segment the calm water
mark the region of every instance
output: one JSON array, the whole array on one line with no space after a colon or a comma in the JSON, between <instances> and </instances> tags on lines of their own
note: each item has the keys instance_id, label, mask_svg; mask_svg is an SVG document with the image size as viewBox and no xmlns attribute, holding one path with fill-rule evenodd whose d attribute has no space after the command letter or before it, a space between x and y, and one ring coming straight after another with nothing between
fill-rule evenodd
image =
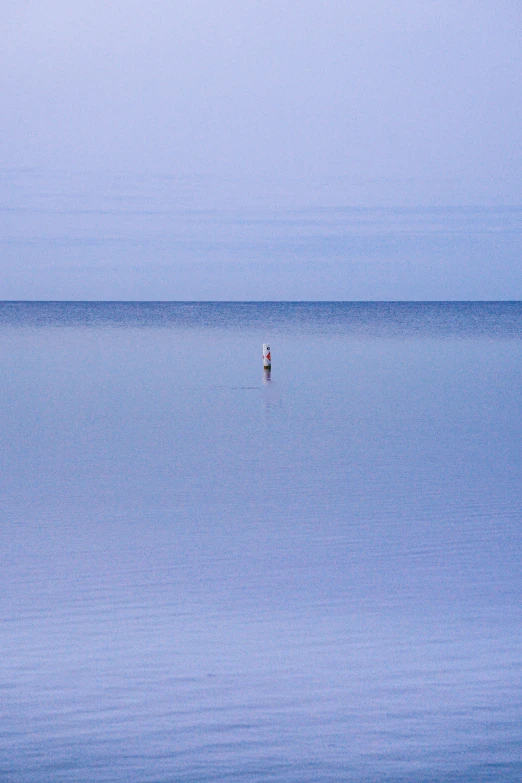
<instances>
[{"instance_id":1,"label":"calm water","mask_svg":"<svg viewBox=\"0 0 522 783\"><path fill-rule=\"evenodd\" d=\"M190 783L197 781L430 783L434 781L519 781L522 777L521 604L522 304L74 304L4 303L0 305L1 647L0 779L13 783ZM261 369L261 342L270 341L274 363L270 378Z\"/></svg>"}]
</instances>

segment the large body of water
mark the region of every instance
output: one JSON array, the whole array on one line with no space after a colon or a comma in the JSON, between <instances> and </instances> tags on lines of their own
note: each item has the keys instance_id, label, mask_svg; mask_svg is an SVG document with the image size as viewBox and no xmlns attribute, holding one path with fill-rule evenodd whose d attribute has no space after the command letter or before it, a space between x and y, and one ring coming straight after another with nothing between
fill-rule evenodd
<instances>
[{"instance_id":1,"label":"large body of water","mask_svg":"<svg viewBox=\"0 0 522 783\"><path fill-rule=\"evenodd\" d=\"M1 653L0 779L9 783L229 783L408 783L522 780L522 583L521 566L522 304L376 304L4 303L0 305ZM273 366L270 378L262 370L261 342L271 343Z\"/></svg>"}]
</instances>

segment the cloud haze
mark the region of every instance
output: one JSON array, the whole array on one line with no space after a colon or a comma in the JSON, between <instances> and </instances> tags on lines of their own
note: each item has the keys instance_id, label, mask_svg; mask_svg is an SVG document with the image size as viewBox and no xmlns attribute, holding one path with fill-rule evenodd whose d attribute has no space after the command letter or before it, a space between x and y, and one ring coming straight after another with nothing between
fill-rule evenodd
<instances>
[{"instance_id":1,"label":"cloud haze","mask_svg":"<svg viewBox=\"0 0 522 783\"><path fill-rule=\"evenodd\" d=\"M4 281L0 298L518 298L519 294L520 217L482 214L470 234L468 216L457 231L452 217L406 218L399 233L384 230L396 218L372 213L376 240L365 246L354 215L330 225L324 215L308 216L314 241L304 242L293 216L282 209L480 205L495 209L521 204L522 48L520 41L522 6L513 0L456 2L298 0L198 0L190 3L162 0L77 0L65 5L54 0L6 0L2 19L0 157ZM262 251L270 255L272 288L266 293ZM218 210L210 222L196 216L206 209ZM329 281L322 272L323 260L332 267ZM178 210L194 210L187 223ZM270 215L243 211L269 209ZM260 237L259 225L269 226Z\"/></svg>"},{"instance_id":2,"label":"cloud haze","mask_svg":"<svg viewBox=\"0 0 522 783\"><path fill-rule=\"evenodd\" d=\"M192 3L76 0L70 4L54 2L10 2L4 12L2 149L3 167L36 166L230 177L348 176L357 179L392 178L430 180L435 190L451 180L487 180L495 192L495 180L507 181L517 197L521 167L519 138L522 116L522 61L520 4L512 2L336 2L201 0Z\"/></svg>"}]
</instances>

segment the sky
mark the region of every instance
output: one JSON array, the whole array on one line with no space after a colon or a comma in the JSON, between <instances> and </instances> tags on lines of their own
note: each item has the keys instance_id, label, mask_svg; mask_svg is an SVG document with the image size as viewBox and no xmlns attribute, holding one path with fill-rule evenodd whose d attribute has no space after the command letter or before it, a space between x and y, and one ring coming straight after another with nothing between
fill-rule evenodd
<instances>
[{"instance_id":1,"label":"sky","mask_svg":"<svg viewBox=\"0 0 522 783\"><path fill-rule=\"evenodd\" d=\"M4 0L2 11L0 157L4 250L0 298L143 298L245 298L261 296L247 268L226 271L228 283L194 243L184 259L184 274L175 241L157 262L164 271L152 270L153 250L141 263L136 250L128 267L107 247L97 257L81 246L81 237L98 242L123 230L99 221L85 233L80 212L101 210L118 198L128 213L130 203L155 209L228 211L215 230L222 238L224 225L244 225L244 210L271 210L272 220L285 221L289 209L461 207L513 208L522 203L522 161L520 135L522 124L522 3L517 0L453 2L298 0L197 0L191 3L162 0L77 0L67 5L55 0ZM320 298L519 298L514 267L508 260L500 286L490 287L496 260L487 265L488 247L463 258L470 261L465 283L440 285L449 270L441 268L437 286L407 286L398 269L397 285L384 284L379 270L368 258L367 284L339 286L339 279L323 289ZM274 287L273 298L315 298L312 279L294 257L285 279L298 275L299 285ZM76 256L57 253L54 273L49 277L53 250L32 211L47 198L47 233L63 243L76 241ZM102 261L118 269L99 284ZM292 239L288 232L279 254L287 259ZM508 255L516 259L511 224ZM429 280L437 279L437 261L431 261ZM337 255L331 264L350 263L350 257ZM393 253L387 267L388 282L393 279ZM215 290L201 278L206 274L216 280ZM48 284L35 284L39 274Z\"/></svg>"}]
</instances>

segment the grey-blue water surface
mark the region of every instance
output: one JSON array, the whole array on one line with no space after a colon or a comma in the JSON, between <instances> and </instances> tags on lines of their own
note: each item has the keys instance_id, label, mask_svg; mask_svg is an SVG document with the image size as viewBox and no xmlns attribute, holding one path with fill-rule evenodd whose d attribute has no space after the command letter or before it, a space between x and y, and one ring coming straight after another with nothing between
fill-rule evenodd
<instances>
[{"instance_id":1,"label":"grey-blue water surface","mask_svg":"<svg viewBox=\"0 0 522 783\"><path fill-rule=\"evenodd\" d=\"M13 783L189 783L200 781L426 783L430 781L517 781L522 779L521 605L522 311L521 303L4 303L0 304L1 630L0 683L1 702L0 779ZM261 369L261 342L272 344L272 376Z\"/></svg>"}]
</instances>

